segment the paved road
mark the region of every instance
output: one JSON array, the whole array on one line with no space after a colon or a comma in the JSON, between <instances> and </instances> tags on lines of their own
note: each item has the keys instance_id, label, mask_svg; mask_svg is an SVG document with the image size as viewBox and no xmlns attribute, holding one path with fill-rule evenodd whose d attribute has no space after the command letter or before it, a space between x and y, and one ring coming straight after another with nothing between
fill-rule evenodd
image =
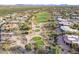
<instances>
[{"instance_id":1,"label":"paved road","mask_svg":"<svg viewBox=\"0 0 79 59\"><path fill-rule=\"evenodd\" d=\"M70 53L68 52L70 48L70 47L64 43L64 35L63 34L59 36L58 35L57 39L58 37L57 44L61 46L61 47L64 51L61 53L66 54ZM58 23L59 27L55 30L59 33L62 33L62 30L60 29L61 25L59 24ZM58 22L58 21L57 20L57 22Z\"/></svg>"},{"instance_id":2,"label":"paved road","mask_svg":"<svg viewBox=\"0 0 79 59\"><path fill-rule=\"evenodd\" d=\"M70 47L65 44L63 39L62 36L58 36L57 38L58 38L57 44L61 46L62 50L63 49L65 50L61 53L67 54L70 53L68 52L70 48L68 48Z\"/></svg>"}]
</instances>

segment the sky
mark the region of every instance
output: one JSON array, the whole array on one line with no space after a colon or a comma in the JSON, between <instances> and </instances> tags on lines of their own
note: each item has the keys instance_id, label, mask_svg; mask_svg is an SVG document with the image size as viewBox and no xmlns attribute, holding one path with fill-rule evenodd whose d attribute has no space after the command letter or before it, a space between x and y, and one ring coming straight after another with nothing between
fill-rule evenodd
<instances>
[{"instance_id":1,"label":"sky","mask_svg":"<svg viewBox=\"0 0 79 59\"><path fill-rule=\"evenodd\" d=\"M79 5L79 0L0 0L0 5L8 5L21 4L46 4L44 5L51 4L58 4L56 5L62 4L75 5Z\"/></svg>"}]
</instances>

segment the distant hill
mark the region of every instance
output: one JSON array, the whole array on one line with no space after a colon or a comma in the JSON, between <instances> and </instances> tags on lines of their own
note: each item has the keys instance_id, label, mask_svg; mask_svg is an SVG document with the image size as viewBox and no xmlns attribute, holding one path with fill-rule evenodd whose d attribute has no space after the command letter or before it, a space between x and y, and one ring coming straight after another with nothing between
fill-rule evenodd
<instances>
[{"instance_id":1,"label":"distant hill","mask_svg":"<svg viewBox=\"0 0 79 59\"><path fill-rule=\"evenodd\" d=\"M16 6L67 6L67 4L62 4L58 5L54 4L16 4Z\"/></svg>"}]
</instances>

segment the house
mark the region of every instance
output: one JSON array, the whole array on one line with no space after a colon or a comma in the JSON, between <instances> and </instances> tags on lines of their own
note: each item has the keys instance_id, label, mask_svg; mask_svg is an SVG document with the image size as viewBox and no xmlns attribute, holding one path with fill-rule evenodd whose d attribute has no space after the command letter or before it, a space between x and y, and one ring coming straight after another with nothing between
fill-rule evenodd
<instances>
[{"instance_id":1,"label":"house","mask_svg":"<svg viewBox=\"0 0 79 59\"><path fill-rule=\"evenodd\" d=\"M62 19L62 16L60 15L55 15L55 18L58 20Z\"/></svg>"},{"instance_id":2,"label":"house","mask_svg":"<svg viewBox=\"0 0 79 59\"><path fill-rule=\"evenodd\" d=\"M68 44L78 44L79 46L79 36L75 35L65 35L64 38L64 42Z\"/></svg>"},{"instance_id":3,"label":"house","mask_svg":"<svg viewBox=\"0 0 79 59\"><path fill-rule=\"evenodd\" d=\"M58 23L63 26L68 26L72 24L71 22L62 21Z\"/></svg>"},{"instance_id":4,"label":"house","mask_svg":"<svg viewBox=\"0 0 79 59\"><path fill-rule=\"evenodd\" d=\"M70 14L70 19L75 19L73 20L78 19L79 19L79 15L77 14Z\"/></svg>"},{"instance_id":5,"label":"house","mask_svg":"<svg viewBox=\"0 0 79 59\"><path fill-rule=\"evenodd\" d=\"M79 32L78 30L70 28L69 26L62 26L60 27L62 31L63 30L65 32Z\"/></svg>"},{"instance_id":6,"label":"house","mask_svg":"<svg viewBox=\"0 0 79 59\"><path fill-rule=\"evenodd\" d=\"M0 20L3 20L5 18L1 16L0 15Z\"/></svg>"},{"instance_id":7,"label":"house","mask_svg":"<svg viewBox=\"0 0 79 59\"><path fill-rule=\"evenodd\" d=\"M18 25L15 23L7 23L9 24L4 24L1 28L2 30L6 30L4 29L8 30L12 30L18 28Z\"/></svg>"}]
</instances>

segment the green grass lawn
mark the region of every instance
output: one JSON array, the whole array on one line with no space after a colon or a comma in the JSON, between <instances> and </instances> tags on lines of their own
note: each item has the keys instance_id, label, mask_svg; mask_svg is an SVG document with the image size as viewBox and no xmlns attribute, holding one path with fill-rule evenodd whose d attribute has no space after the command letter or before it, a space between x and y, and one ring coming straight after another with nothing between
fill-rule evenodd
<instances>
[{"instance_id":1,"label":"green grass lawn","mask_svg":"<svg viewBox=\"0 0 79 59\"><path fill-rule=\"evenodd\" d=\"M49 13L45 12L39 12L41 13L37 13L36 16L36 20L38 23L45 22L49 19Z\"/></svg>"},{"instance_id":2,"label":"green grass lawn","mask_svg":"<svg viewBox=\"0 0 79 59\"><path fill-rule=\"evenodd\" d=\"M40 30L41 29L36 29L35 32L39 32Z\"/></svg>"},{"instance_id":3,"label":"green grass lawn","mask_svg":"<svg viewBox=\"0 0 79 59\"><path fill-rule=\"evenodd\" d=\"M34 42L35 40L35 46L38 48L42 48L44 45L43 39L41 37L37 36L36 36L32 38L33 40Z\"/></svg>"},{"instance_id":4,"label":"green grass lawn","mask_svg":"<svg viewBox=\"0 0 79 59\"><path fill-rule=\"evenodd\" d=\"M36 26L36 28L40 28L40 26Z\"/></svg>"}]
</instances>

